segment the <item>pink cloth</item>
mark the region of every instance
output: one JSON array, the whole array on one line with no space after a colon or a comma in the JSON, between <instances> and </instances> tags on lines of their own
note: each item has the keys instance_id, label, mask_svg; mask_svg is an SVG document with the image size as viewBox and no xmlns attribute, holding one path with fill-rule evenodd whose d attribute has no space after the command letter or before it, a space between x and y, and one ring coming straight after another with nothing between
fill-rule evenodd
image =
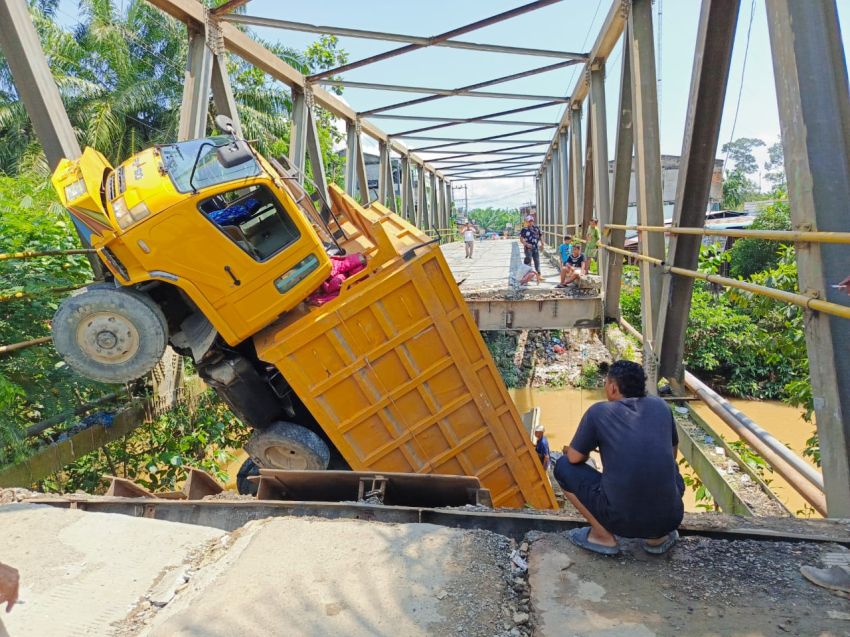
<instances>
[{"instance_id":1,"label":"pink cloth","mask_svg":"<svg viewBox=\"0 0 850 637\"><path fill-rule=\"evenodd\" d=\"M319 289L312 295L308 298L308 302L314 305L321 305L335 298L338 296L342 283L348 278L361 271L365 268L365 258L360 252L343 256L330 256L332 266L331 275L324 281Z\"/></svg>"}]
</instances>

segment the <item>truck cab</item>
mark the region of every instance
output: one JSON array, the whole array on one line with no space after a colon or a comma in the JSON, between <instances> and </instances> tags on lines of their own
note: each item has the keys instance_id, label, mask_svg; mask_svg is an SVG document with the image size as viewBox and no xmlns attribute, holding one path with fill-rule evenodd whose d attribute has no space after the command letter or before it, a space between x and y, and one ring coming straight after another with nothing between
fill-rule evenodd
<instances>
[{"instance_id":1,"label":"truck cab","mask_svg":"<svg viewBox=\"0 0 850 637\"><path fill-rule=\"evenodd\" d=\"M125 382L141 376L155 365L168 342L198 358L218 335L229 346L236 346L302 302L331 272L328 251L334 243L312 206L298 205L284 181L287 177L243 142L226 135L146 148L114 169L100 153L88 147L79 160L63 160L54 172L53 183L61 199L110 272L110 280L73 297L57 312L53 335L58 352L80 373L107 382Z\"/></svg>"}]
</instances>

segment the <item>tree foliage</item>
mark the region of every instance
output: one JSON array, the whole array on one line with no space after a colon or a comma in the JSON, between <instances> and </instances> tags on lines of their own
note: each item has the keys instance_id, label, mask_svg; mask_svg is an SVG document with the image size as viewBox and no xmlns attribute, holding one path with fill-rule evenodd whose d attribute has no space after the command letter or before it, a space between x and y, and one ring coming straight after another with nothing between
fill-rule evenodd
<instances>
[{"instance_id":1,"label":"tree foliage","mask_svg":"<svg viewBox=\"0 0 850 637\"><path fill-rule=\"evenodd\" d=\"M739 138L733 141L725 143L721 149L734 164L734 170L746 175L750 175L758 170L758 164L753 153L754 149L765 146L765 142L757 138Z\"/></svg>"},{"instance_id":2,"label":"tree foliage","mask_svg":"<svg viewBox=\"0 0 850 637\"><path fill-rule=\"evenodd\" d=\"M748 278L758 272L772 269L779 263L782 244L775 241L747 238L736 240L730 252L730 272L735 277ZM758 213L749 229L756 230L791 230L790 212L787 201L778 201Z\"/></svg>"},{"instance_id":3,"label":"tree foliage","mask_svg":"<svg viewBox=\"0 0 850 637\"><path fill-rule=\"evenodd\" d=\"M489 207L485 208L477 208L470 211L468 218L482 230L491 230L501 234L507 225L513 226L519 223L520 219L519 211L516 209L505 209Z\"/></svg>"},{"instance_id":4,"label":"tree foliage","mask_svg":"<svg viewBox=\"0 0 850 637\"><path fill-rule=\"evenodd\" d=\"M722 205L725 209L732 210L737 210L741 208L744 202L749 200L758 194L758 189L755 183L748 178L746 174L736 168L727 175L723 185L723 198Z\"/></svg>"}]
</instances>

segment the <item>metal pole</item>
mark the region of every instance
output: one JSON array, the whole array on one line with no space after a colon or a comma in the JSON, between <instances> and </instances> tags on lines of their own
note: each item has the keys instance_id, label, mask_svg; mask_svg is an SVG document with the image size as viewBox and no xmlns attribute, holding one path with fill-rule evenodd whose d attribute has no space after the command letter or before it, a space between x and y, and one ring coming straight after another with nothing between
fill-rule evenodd
<instances>
[{"instance_id":1,"label":"metal pole","mask_svg":"<svg viewBox=\"0 0 850 637\"><path fill-rule=\"evenodd\" d=\"M387 205L387 196L388 186L391 190L392 185L391 176L391 172L388 174L389 163L388 145L383 141L379 143L379 158L378 195L378 202L382 205ZM390 178L388 181L388 175Z\"/></svg>"},{"instance_id":2,"label":"metal pole","mask_svg":"<svg viewBox=\"0 0 850 637\"><path fill-rule=\"evenodd\" d=\"M846 63L835 2L825 1L802 3L791 0L768 0L766 4L792 218L795 230L842 232L850 230L847 204L850 199L850 104ZM819 437L829 517L850 518L850 357L850 321L828 316L819 312L805 311L805 325L813 399ZM831 287L850 273L850 252L838 245L810 244L797 247L799 289L806 293L817 293L828 301L847 305L847 293Z\"/></svg>"},{"instance_id":3,"label":"metal pole","mask_svg":"<svg viewBox=\"0 0 850 637\"><path fill-rule=\"evenodd\" d=\"M0 4L0 47L11 72L19 96L25 107L39 141L44 151L49 168L54 170L63 158L78 159L82 153L41 46L39 38L31 19L26 2L22 0L3 0ZM88 253L87 258L97 279L103 277L103 268L98 257ZM91 245L72 215L72 221L82 246L89 249Z\"/></svg>"},{"instance_id":4,"label":"metal pole","mask_svg":"<svg viewBox=\"0 0 850 637\"><path fill-rule=\"evenodd\" d=\"M626 224L632 170L633 136L630 50L628 44L628 27L623 38L623 44L617 133L615 147L613 194L611 208L611 224ZM620 317L620 300L622 280L623 255L613 252L608 255L607 266L604 276L606 287L604 306L607 318L616 319ZM624 248L625 230L612 230L607 241L614 247L620 249Z\"/></svg>"},{"instance_id":5,"label":"metal pole","mask_svg":"<svg viewBox=\"0 0 850 637\"><path fill-rule=\"evenodd\" d=\"M427 204L426 187L425 170L422 164L417 165L417 202L415 218L415 224L419 229L424 229L424 224L427 214Z\"/></svg>"},{"instance_id":6,"label":"metal pole","mask_svg":"<svg viewBox=\"0 0 850 637\"><path fill-rule=\"evenodd\" d=\"M559 211L558 213L559 235L565 234L566 232L568 204L571 190L570 182L569 163L569 133L567 128L563 128L560 133L559 138L559 146L561 150L559 157L560 162L559 169L559 176L561 185L560 198L558 204Z\"/></svg>"},{"instance_id":7,"label":"metal pole","mask_svg":"<svg viewBox=\"0 0 850 637\"><path fill-rule=\"evenodd\" d=\"M662 198L658 110L651 0L633 0L629 19L629 43L631 60L634 134L636 165L636 186L639 222L643 225L664 225ZM644 343L644 365L647 376L647 390L654 395L657 391L657 341L656 328L662 283L662 269L643 260L640 267L641 297ZM642 255L664 260L664 239L661 235L643 232L639 237L639 250Z\"/></svg>"},{"instance_id":8,"label":"metal pole","mask_svg":"<svg viewBox=\"0 0 850 637\"><path fill-rule=\"evenodd\" d=\"M697 37L683 144L678 174L676 202L672 227L704 228L710 189L740 5L740 0L703 0ZM692 279L675 275L664 277L658 323L659 375L670 377L681 385L684 377L684 349L693 285ZM669 240L667 263L685 269L697 269L701 237L672 234Z\"/></svg>"},{"instance_id":9,"label":"metal pole","mask_svg":"<svg viewBox=\"0 0 850 637\"><path fill-rule=\"evenodd\" d=\"M590 82L589 104L591 129L590 133L593 140L593 154L592 159L595 208L599 226L600 237L606 225L611 220L610 199L608 171L608 151L607 120L605 100L605 68L603 63L592 67ZM601 276L607 271L607 254L602 250L597 250L598 260L598 271ZM603 276L602 281L602 293L604 298L607 283Z\"/></svg>"},{"instance_id":10,"label":"metal pole","mask_svg":"<svg viewBox=\"0 0 850 637\"><path fill-rule=\"evenodd\" d=\"M299 184L304 185L303 175L306 165L307 105L304 92L293 89L291 93L292 105L292 116L290 124L290 135L289 162L297 169L296 174Z\"/></svg>"},{"instance_id":11,"label":"metal pole","mask_svg":"<svg viewBox=\"0 0 850 637\"><path fill-rule=\"evenodd\" d=\"M592 134L593 120L593 112L588 108L587 134L584 167L584 181L582 199L583 205L580 232L582 239L585 238L594 209L594 173L593 169L594 139Z\"/></svg>"},{"instance_id":12,"label":"metal pole","mask_svg":"<svg viewBox=\"0 0 850 637\"><path fill-rule=\"evenodd\" d=\"M356 165L357 143L356 132L354 122L350 121L346 121L346 150L344 180L344 188L347 195L354 197L356 188Z\"/></svg>"},{"instance_id":13,"label":"metal pole","mask_svg":"<svg viewBox=\"0 0 850 637\"><path fill-rule=\"evenodd\" d=\"M314 111L314 103L312 91L308 88L305 93L306 109L306 147L310 160L314 182L321 193L323 202L328 198L328 187L326 178L325 169ZM324 203L322 205L322 215L326 220L330 218L330 212Z\"/></svg>"},{"instance_id":14,"label":"metal pole","mask_svg":"<svg viewBox=\"0 0 850 637\"><path fill-rule=\"evenodd\" d=\"M574 225L579 223L578 217L583 209L583 151L581 123L582 113L581 104L573 104L571 108L570 119L571 138L570 159L570 167L572 176L571 185L572 195L571 199L570 224ZM578 233L579 228L573 227L573 232Z\"/></svg>"},{"instance_id":15,"label":"metal pole","mask_svg":"<svg viewBox=\"0 0 850 637\"><path fill-rule=\"evenodd\" d=\"M354 157L356 182L360 197L360 203L365 205L371 200L368 183L368 178L366 170L365 157L363 150L362 137L362 133L359 118L355 122L355 147L356 151Z\"/></svg>"},{"instance_id":16,"label":"metal pole","mask_svg":"<svg viewBox=\"0 0 850 637\"><path fill-rule=\"evenodd\" d=\"M209 99L212 79L214 54L207 45L206 26L195 27L188 24L189 40L186 71L184 81L183 99L181 105L178 132L178 140L198 139L205 136L209 106Z\"/></svg>"},{"instance_id":17,"label":"metal pole","mask_svg":"<svg viewBox=\"0 0 850 637\"><path fill-rule=\"evenodd\" d=\"M400 202L401 206L400 213L404 219L409 220L410 218L410 210L408 205L410 186L410 175L409 160L406 155L402 155L400 159Z\"/></svg>"},{"instance_id":18,"label":"metal pole","mask_svg":"<svg viewBox=\"0 0 850 637\"><path fill-rule=\"evenodd\" d=\"M241 123L227 70L227 53L223 50L214 54L211 81L211 87L213 98L217 113L231 118L236 136L243 137Z\"/></svg>"}]
</instances>

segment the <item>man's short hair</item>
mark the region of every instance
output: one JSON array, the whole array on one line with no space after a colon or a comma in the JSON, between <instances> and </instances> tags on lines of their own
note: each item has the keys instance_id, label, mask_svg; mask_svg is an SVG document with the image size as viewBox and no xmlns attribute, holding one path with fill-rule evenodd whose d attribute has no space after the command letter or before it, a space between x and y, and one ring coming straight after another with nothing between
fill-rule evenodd
<instances>
[{"instance_id":1,"label":"man's short hair","mask_svg":"<svg viewBox=\"0 0 850 637\"><path fill-rule=\"evenodd\" d=\"M526 265L530 265L532 260L531 257L526 256L524 259L523 263Z\"/></svg>"},{"instance_id":2,"label":"man's short hair","mask_svg":"<svg viewBox=\"0 0 850 637\"><path fill-rule=\"evenodd\" d=\"M641 365L634 362L623 360L619 360L611 364L608 370L607 377L617 385L621 394L626 398L639 397L644 397L646 394L646 375Z\"/></svg>"}]
</instances>

